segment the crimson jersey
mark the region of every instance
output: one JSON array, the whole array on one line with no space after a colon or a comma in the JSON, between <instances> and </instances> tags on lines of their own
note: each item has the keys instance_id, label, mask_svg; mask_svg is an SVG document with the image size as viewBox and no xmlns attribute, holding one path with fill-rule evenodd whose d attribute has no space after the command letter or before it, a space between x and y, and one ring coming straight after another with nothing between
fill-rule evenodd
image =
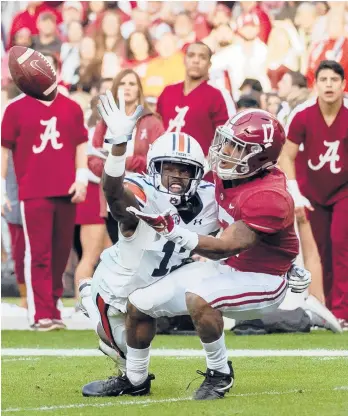
<instances>
[{"instance_id":1,"label":"crimson jersey","mask_svg":"<svg viewBox=\"0 0 348 416\"><path fill-rule=\"evenodd\" d=\"M316 99L311 99L300 105L295 108L288 119L287 128L287 138L298 145L303 145L303 152L299 153L296 163L296 170L301 191L310 201L325 205L330 205L342 196L348 194L348 100L344 98L344 102L333 123L330 127L326 124Z\"/></svg>"},{"instance_id":2,"label":"crimson jersey","mask_svg":"<svg viewBox=\"0 0 348 416\"><path fill-rule=\"evenodd\" d=\"M75 180L75 163L76 147L80 144L88 141L87 131L84 125L83 113L79 105L70 99L58 93L57 98L48 106L29 96L21 95L11 102L7 107L3 117L1 129L3 146L12 150L15 170L19 188L19 200L47 197L67 196L69 188Z\"/></svg>"},{"instance_id":3,"label":"crimson jersey","mask_svg":"<svg viewBox=\"0 0 348 416\"><path fill-rule=\"evenodd\" d=\"M167 86L163 91L158 99L157 108L157 112L161 115L166 132L183 132L188 134L195 138L201 146L206 156L214 136L216 127L224 124L228 119L228 112L226 103L220 90L208 84L209 82L205 81L187 95L184 95L184 84L183 82Z\"/></svg>"},{"instance_id":4,"label":"crimson jersey","mask_svg":"<svg viewBox=\"0 0 348 416\"><path fill-rule=\"evenodd\" d=\"M216 177L216 198L219 204L219 219L221 226L225 229L234 222L241 220L250 228L263 235L258 244L250 249L228 259L226 263L230 266L240 271L282 275L289 269L291 264L296 257L299 249L298 239L294 230L294 206L292 198L286 188L286 179L284 174L279 170L275 168L262 177L258 177L232 188L224 188L224 182Z\"/></svg>"}]
</instances>

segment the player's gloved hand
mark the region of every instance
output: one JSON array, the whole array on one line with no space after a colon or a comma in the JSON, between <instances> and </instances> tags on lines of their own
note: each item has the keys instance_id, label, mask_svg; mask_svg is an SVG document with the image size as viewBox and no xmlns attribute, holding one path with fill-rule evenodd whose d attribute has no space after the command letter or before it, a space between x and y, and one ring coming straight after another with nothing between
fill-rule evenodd
<instances>
[{"instance_id":1,"label":"player's gloved hand","mask_svg":"<svg viewBox=\"0 0 348 416\"><path fill-rule=\"evenodd\" d=\"M98 111L108 128L105 139L106 143L117 144L127 143L126 142L131 139L133 130L139 117L143 110L143 106L139 105L131 116L127 116L125 110L125 103L123 89L120 87L118 96L119 102L119 109L110 90L106 91L105 95L100 95L100 100L97 106Z\"/></svg>"},{"instance_id":2,"label":"player's gloved hand","mask_svg":"<svg viewBox=\"0 0 348 416\"><path fill-rule=\"evenodd\" d=\"M288 269L287 275L288 285L291 290L291 292L296 293L301 293L305 291L309 286L311 282L311 273L307 270L293 264L289 270Z\"/></svg>"},{"instance_id":3,"label":"player's gloved hand","mask_svg":"<svg viewBox=\"0 0 348 416\"><path fill-rule=\"evenodd\" d=\"M198 242L198 234L176 225L171 214L169 209L159 214L150 214L144 213L140 211L134 207L126 207L127 211L135 215L139 219L144 221L158 233L164 237L168 240L173 242L188 250L193 250L197 246Z\"/></svg>"}]
</instances>

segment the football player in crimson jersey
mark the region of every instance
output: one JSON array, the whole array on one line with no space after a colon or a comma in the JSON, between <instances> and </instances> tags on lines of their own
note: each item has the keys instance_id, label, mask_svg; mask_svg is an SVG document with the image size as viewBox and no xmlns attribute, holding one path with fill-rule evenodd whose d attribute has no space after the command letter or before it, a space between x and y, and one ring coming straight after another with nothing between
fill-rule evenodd
<instances>
[{"instance_id":1,"label":"football player in crimson jersey","mask_svg":"<svg viewBox=\"0 0 348 416\"><path fill-rule=\"evenodd\" d=\"M246 110L235 116L223 126L217 128L215 138L210 150L210 160L216 183L216 200L219 206L219 221L224 230L219 238L204 236L175 224L170 212L151 214L139 211L134 206L127 209L151 227L159 234L183 249L192 251L213 260L224 260L208 278L198 279L194 273L184 276L185 280L174 271L160 280L142 289L135 290L128 298L126 325L127 333L127 371L124 380L130 390L134 380L147 380L150 344L154 335L153 327L156 317L183 315L190 313L205 350L208 369L203 383L193 398L200 400L222 398L233 385L234 377L232 365L228 360L224 339L222 315L243 319L265 314L276 309L284 298L288 285L294 292L303 292L311 281L309 274L303 273L289 272L298 253L298 240L294 231L294 209L292 197L287 191L285 175L276 168L277 159L285 140L285 133L279 122L267 112L260 110ZM116 396L121 382L115 380L114 391Z\"/></svg>"},{"instance_id":2,"label":"football player in crimson jersey","mask_svg":"<svg viewBox=\"0 0 348 416\"><path fill-rule=\"evenodd\" d=\"M287 127L287 140L280 159L281 166L289 179L289 188L294 198L296 215L299 221L305 221L308 217L319 252L323 269L324 292L327 306L340 321L343 329L348 331L348 223L347 219L348 208L348 101L344 96L346 83L344 70L340 64L331 60L321 61L316 71L316 89L319 97L311 99L296 107L290 115Z\"/></svg>"}]
</instances>

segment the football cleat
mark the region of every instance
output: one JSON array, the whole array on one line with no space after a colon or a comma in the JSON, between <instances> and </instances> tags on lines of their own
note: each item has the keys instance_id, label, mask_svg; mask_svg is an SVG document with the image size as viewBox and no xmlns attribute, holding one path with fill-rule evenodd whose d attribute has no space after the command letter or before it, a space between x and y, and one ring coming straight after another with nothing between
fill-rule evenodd
<instances>
[{"instance_id":1,"label":"football cleat","mask_svg":"<svg viewBox=\"0 0 348 416\"><path fill-rule=\"evenodd\" d=\"M92 382L85 385L82 390L82 395L86 397L100 397L119 396L123 395L140 396L146 395L150 393L151 381L155 379L155 377L153 374L149 374L145 382L141 384L136 386L131 383L125 373L124 375L118 376L113 376L104 381L101 380Z\"/></svg>"},{"instance_id":2,"label":"football cleat","mask_svg":"<svg viewBox=\"0 0 348 416\"><path fill-rule=\"evenodd\" d=\"M30 326L31 331L32 330L43 332L46 332L54 330L61 329L57 324L52 321L54 320L48 319L39 319L37 323L36 321L33 325Z\"/></svg>"},{"instance_id":3,"label":"football cleat","mask_svg":"<svg viewBox=\"0 0 348 416\"><path fill-rule=\"evenodd\" d=\"M232 387L234 383L234 373L231 360L227 362L230 369L230 374L225 374L215 370L207 369L206 374L198 370L197 369L197 373L205 377L205 379L199 388L193 396L194 400L207 400L222 399L225 395Z\"/></svg>"},{"instance_id":4,"label":"football cleat","mask_svg":"<svg viewBox=\"0 0 348 416\"><path fill-rule=\"evenodd\" d=\"M327 307L318 301L313 295L309 295L305 301L302 307L310 318L311 324L314 327L324 328L330 330L335 333L341 333L343 329L340 324L336 317L326 308Z\"/></svg>"},{"instance_id":5,"label":"football cleat","mask_svg":"<svg viewBox=\"0 0 348 416\"><path fill-rule=\"evenodd\" d=\"M339 324L340 324L342 332L343 331L348 331L348 320L342 319L338 319Z\"/></svg>"}]
</instances>

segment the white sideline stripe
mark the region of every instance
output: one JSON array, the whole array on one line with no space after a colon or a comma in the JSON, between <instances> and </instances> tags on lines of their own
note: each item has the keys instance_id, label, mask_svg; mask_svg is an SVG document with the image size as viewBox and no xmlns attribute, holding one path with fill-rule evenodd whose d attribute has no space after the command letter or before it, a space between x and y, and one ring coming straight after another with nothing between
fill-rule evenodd
<instances>
[{"instance_id":1,"label":"white sideline stripe","mask_svg":"<svg viewBox=\"0 0 348 416\"><path fill-rule=\"evenodd\" d=\"M48 89L43 92L44 95L47 96L53 91L57 88L57 82L54 82Z\"/></svg>"},{"instance_id":2,"label":"white sideline stripe","mask_svg":"<svg viewBox=\"0 0 348 416\"><path fill-rule=\"evenodd\" d=\"M21 56L17 58L17 62L20 64L23 64L35 51L32 49L28 48L26 52L21 55Z\"/></svg>"},{"instance_id":3,"label":"white sideline stripe","mask_svg":"<svg viewBox=\"0 0 348 416\"><path fill-rule=\"evenodd\" d=\"M171 403L187 401L191 401L192 397L184 397L180 398L174 398L154 400L150 399L142 400L132 400L126 401L122 400L118 401L117 398L114 402L98 403L90 403L77 404L54 406L45 406L34 408L11 408L3 409L2 412L19 412L40 411L63 410L67 409L90 408L114 407L117 406L130 406L135 405L139 406L144 405L144 406L149 405L167 403ZM230 394L227 397L251 397L269 395L269 396L278 395L286 395L300 392L303 393L309 392L312 390L296 389L284 391L270 391ZM339 386L331 389L332 391L347 390L348 386ZM326 391L327 393L327 389L320 389L315 391Z\"/></svg>"},{"instance_id":4,"label":"white sideline stripe","mask_svg":"<svg viewBox=\"0 0 348 416\"><path fill-rule=\"evenodd\" d=\"M310 350L239 350L228 350L228 355L232 357L348 357L348 350L308 349ZM105 355L96 349L51 349L29 348L5 348L1 350L2 356L42 356L91 357L96 357L103 356ZM204 350L184 349L151 349L151 355L156 357L204 357Z\"/></svg>"}]
</instances>

